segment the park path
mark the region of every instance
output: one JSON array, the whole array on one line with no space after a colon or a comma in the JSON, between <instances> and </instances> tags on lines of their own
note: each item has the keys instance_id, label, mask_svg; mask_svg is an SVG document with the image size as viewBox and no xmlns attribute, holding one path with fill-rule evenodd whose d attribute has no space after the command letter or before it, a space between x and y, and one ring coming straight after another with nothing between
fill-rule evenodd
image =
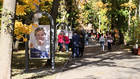
<instances>
[{"instance_id":1,"label":"park path","mask_svg":"<svg viewBox=\"0 0 140 79\"><path fill-rule=\"evenodd\" d=\"M92 41L90 41L88 47L85 48L84 56L82 58L78 58L74 59L71 58L67 64L64 68L63 71L58 73L56 77L56 79L140 79L140 56L134 55L132 55L129 49L125 49L119 48L122 46L113 46L113 50L109 52L101 52L100 49L99 45Z\"/></svg>"}]
</instances>

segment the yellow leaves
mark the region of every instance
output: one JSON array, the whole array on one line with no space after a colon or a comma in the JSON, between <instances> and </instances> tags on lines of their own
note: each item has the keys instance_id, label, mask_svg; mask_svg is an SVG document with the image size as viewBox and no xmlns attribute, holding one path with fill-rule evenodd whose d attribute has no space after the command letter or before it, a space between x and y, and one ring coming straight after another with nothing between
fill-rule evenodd
<instances>
[{"instance_id":1,"label":"yellow leaves","mask_svg":"<svg viewBox=\"0 0 140 79\"><path fill-rule=\"evenodd\" d=\"M108 10L109 9L105 8L100 10L100 14L106 14Z\"/></svg>"},{"instance_id":2,"label":"yellow leaves","mask_svg":"<svg viewBox=\"0 0 140 79\"><path fill-rule=\"evenodd\" d=\"M18 33L18 29L15 29L14 32L15 35L18 35L19 31Z\"/></svg>"},{"instance_id":3,"label":"yellow leaves","mask_svg":"<svg viewBox=\"0 0 140 79\"><path fill-rule=\"evenodd\" d=\"M35 27L38 27L38 25L36 24L31 24ZM32 27L31 25L30 27Z\"/></svg>"},{"instance_id":4,"label":"yellow leaves","mask_svg":"<svg viewBox=\"0 0 140 79\"><path fill-rule=\"evenodd\" d=\"M32 0L23 0L23 2L27 4L32 2L30 1Z\"/></svg>"},{"instance_id":5,"label":"yellow leaves","mask_svg":"<svg viewBox=\"0 0 140 79\"><path fill-rule=\"evenodd\" d=\"M30 10L35 10L36 8L35 4L36 5L40 5L40 4L39 0L29 0L25 2L27 3L26 4L28 5L28 8L32 9Z\"/></svg>"},{"instance_id":6,"label":"yellow leaves","mask_svg":"<svg viewBox=\"0 0 140 79\"><path fill-rule=\"evenodd\" d=\"M23 38L23 41L26 42L27 40L27 38Z\"/></svg>"},{"instance_id":7,"label":"yellow leaves","mask_svg":"<svg viewBox=\"0 0 140 79\"><path fill-rule=\"evenodd\" d=\"M50 5L46 5L48 6L41 6L41 10L43 11L47 11L50 12L51 11L51 7L53 6Z\"/></svg>"},{"instance_id":8,"label":"yellow leaves","mask_svg":"<svg viewBox=\"0 0 140 79\"><path fill-rule=\"evenodd\" d=\"M26 4L18 6L17 4L17 7L18 15L24 15L27 14L23 11L28 8L28 9L35 10L36 10L36 5L40 5L40 4L39 0L24 0L22 1Z\"/></svg>"},{"instance_id":9,"label":"yellow leaves","mask_svg":"<svg viewBox=\"0 0 140 79\"><path fill-rule=\"evenodd\" d=\"M128 7L129 7L129 5L133 4L130 2L127 3L121 4L121 6Z\"/></svg>"},{"instance_id":10,"label":"yellow leaves","mask_svg":"<svg viewBox=\"0 0 140 79\"><path fill-rule=\"evenodd\" d=\"M103 3L102 1L98 1L97 3L96 1L96 5L100 8L102 8L104 4Z\"/></svg>"},{"instance_id":11,"label":"yellow leaves","mask_svg":"<svg viewBox=\"0 0 140 79\"><path fill-rule=\"evenodd\" d=\"M17 38L15 39L20 40L23 36L22 35L19 35L15 37Z\"/></svg>"},{"instance_id":12,"label":"yellow leaves","mask_svg":"<svg viewBox=\"0 0 140 79\"><path fill-rule=\"evenodd\" d=\"M18 40L23 39L23 42L27 42L25 41L29 40L22 35L20 35L16 36L17 41Z\"/></svg>"},{"instance_id":13,"label":"yellow leaves","mask_svg":"<svg viewBox=\"0 0 140 79\"><path fill-rule=\"evenodd\" d=\"M36 9L36 6L31 4L30 7L33 11L34 10Z\"/></svg>"},{"instance_id":14,"label":"yellow leaves","mask_svg":"<svg viewBox=\"0 0 140 79\"><path fill-rule=\"evenodd\" d=\"M19 0L23 2L18 3L16 7L16 15L18 16L22 16L27 15L26 12L29 12L27 13L36 11L36 6L40 6L41 3L43 3L42 1L44 1L44 3L45 4L46 1L49 2L53 2L53 0L21 0ZM22 22L19 21L15 21L15 26L14 33L17 39L21 39L22 37L23 41L24 41L28 40L26 38L25 39L23 35L28 34L30 34L34 29L33 30L32 26L37 27L39 26L35 24L33 24L27 25L22 23ZM51 8L50 9L51 5L47 5L49 4L46 5L43 5L40 7L45 6L44 10L49 10L50 12ZM22 17L19 19L22 20ZM21 3L23 4L20 4Z\"/></svg>"},{"instance_id":15,"label":"yellow leaves","mask_svg":"<svg viewBox=\"0 0 140 79\"><path fill-rule=\"evenodd\" d=\"M22 15L26 15L26 14L25 10L27 6L25 5L21 5L17 4L16 11L16 15L19 15L17 16Z\"/></svg>"},{"instance_id":16,"label":"yellow leaves","mask_svg":"<svg viewBox=\"0 0 140 79\"><path fill-rule=\"evenodd\" d=\"M107 20L108 19L107 16L102 16L103 21L104 20Z\"/></svg>"},{"instance_id":17,"label":"yellow leaves","mask_svg":"<svg viewBox=\"0 0 140 79\"><path fill-rule=\"evenodd\" d=\"M79 5L81 9L84 9L85 1L83 0L79 0L78 2L78 6Z\"/></svg>"},{"instance_id":18,"label":"yellow leaves","mask_svg":"<svg viewBox=\"0 0 140 79\"><path fill-rule=\"evenodd\" d=\"M17 26L22 26L23 25L22 22L20 22L16 20L15 23L15 28L19 27Z\"/></svg>"},{"instance_id":19,"label":"yellow leaves","mask_svg":"<svg viewBox=\"0 0 140 79\"><path fill-rule=\"evenodd\" d=\"M40 5L40 4L39 0L29 0L27 4L31 10L35 10L36 8L35 4L36 5Z\"/></svg>"},{"instance_id":20,"label":"yellow leaves","mask_svg":"<svg viewBox=\"0 0 140 79\"><path fill-rule=\"evenodd\" d=\"M28 5L32 5L30 4L35 5L33 4L38 5L40 4L39 0L24 0L22 1Z\"/></svg>"},{"instance_id":21,"label":"yellow leaves","mask_svg":"<svg viewBox=\"0 0 140 79\"><path fill-rule=\"evenodd\" d=\"M126 3L122 4L119 6L128 7L128 4Z\"/></svg>"},{"instance_id":22,"label":"yellow leaves","mask_svg":"<svg viewBox=\"0 0 140 79\"><path fill-rule=\"evenodd\" d=\"M43 1L46 2L44 1L53 2L53 0L41 0L41 2Z\"/></svg>"},{"instance_id":23,"label":"yellow leaves","mask_svg":"<svg viewBox=\"0 0 140 79\"><path fill-rule=\"evenodd\" d=\"M50 12L51 10L53 0L41 0L40 3L40 8L43 12L44 11Z\"/></svg>"},{"instance_id":24,"label":"yellow leaves","mask_svg":"<svg viewBox=\"0 0 140 79\"><path fill-rule=\"evenodd\" d=\"M32 26L33 24L28 25L21 23L23 22L15 21L15 25L14 34L15 34L17 39L19 39L23 38L24 41L26 41L26 40L23 35L26 34L30 34L33 30ZM34 25L35 25L35 24L34 23ZM37 27L37 26L36 25L36 27Z\"/></svg>"},{"instance_id":25,"label":"yellow leaves","mask_svg":"<svg viewBox=\"0 0 140 79\"><path fill-rule=\"evenodd\" d=\"M127 7L131 9L136 9L136 5L134 3L130 2L122 4L119 6L126 7Z\"/></svg>"},{"instance_id":26,"label":"yellow leaves","mask_svg":"<svg viewBox=\"0 0 140 79\"><path fill-rule=\"evenodd\" d=\"M33 0L33 4L39 5L40 4L39 0Z\"/></svg>"},{"instance_id":27,"label":"yellow leaves","mask_svg":"<svg viewBox=\"0 0 140 79\"><path fill-rule=\"evenodd\" d=\"M137 19L137 17L133 16L132 19L133 21Z\"/></svg>"},{"instance_id":28,"label":"yellow leaves","mask_svg":"<svg viewBox=\"0 0 140 79\"><path fill-rule=\"evenodd\" d=\"M108 9L107 8L107 7L113 5L110 3L105 3L105 5L102 1L98 1L97 3L96 1L96 6L94 7L97 7L99 9L103 9L110 10Z\"/></svg>"}]
</instances>

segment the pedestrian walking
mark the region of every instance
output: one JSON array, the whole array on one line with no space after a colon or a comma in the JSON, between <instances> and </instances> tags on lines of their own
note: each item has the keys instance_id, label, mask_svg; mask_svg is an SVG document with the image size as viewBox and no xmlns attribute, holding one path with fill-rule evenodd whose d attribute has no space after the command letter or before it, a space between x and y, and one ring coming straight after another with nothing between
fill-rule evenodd
<instances>
[{"instance_id":1,"label":"pedestrian walking","mask_svg":"<svg viewBox=\"0 0 140 79\"><path fill-rule=\"evenodd\" d=\"M79 48L80 42L80 38L79 34L75 31L72 37L72 48L73 46L72 51L72 57L75 57L73 58L78 57L79 57Z\"/></svg>"},{"instance_id":2,"label":"pedestrian walking","mask_svg":"<svg viewBox=\"0 0 140 79\"><path fill-rule=\"evenodd\" d=\"M66 51L67 52L69 52L69 46L70 40L68 36L68 34L64 35L64 40Z\"/></svg>"},{"instance_id":3,"label":"pedestrian walking","mask_svg":"<svg viewBox=\"0 0 140 79\"><path fill-rule=\"evenodd\" d=\"M99 37L100 46L102 47L102 51L104 51L104 47L105 39L103 34L102 33L100 39Z\"/></svg>"},{"instance_id":4,"label":"pedestrian walking","mask_svg":"<svg viewBox=\"0 0 140 79\"><path fill-rule=\"evenodd\" d=\"M89 38L88 32L86 33L85 34L85 45L88 46L88 42Z\"/></svg>"},{"instance_id":5,"label":"pedestrian walking","mask_svg":"<svg viewBox=\"0 0 140 79\"><path fill-rule=\"evenodd\" d=\"M68 34L70 42L69 45L69 50L72 50L72 37L73 35L72 30L71 32L70 30Z\"/></svg>"},{"instance_id":6,"label":"pedestrian walking","mask_svg":"<svg viewBox=\"0 0 140 79\"><path fill-rule=\"evenodd\" d=\"M85 38L84 40L85 36L84 38L85 34L85 33L81 31L80 34L80 41L79 52L79 56L82 57L83 55L85 44Z\"/></svg>"},{"instance_id":7,"label":"pedestrian walking","mask_svg":"<svg viewBox=\"0 0 140 79\"><path fill-rule=\"evenodd\" d=\"M110 33L107 37L108 49L109 50L113 49L112 48L112 45L113 39Z\"/></svg>"},{"instance_id":8,"label":"pedestrian walking","mask_svg":"<svg viewBox=\"0 0 140 79\"><path fill-rule=\"evenodd\" d=\"M63 48L64 40L64 36L62 31L61 31L58 36L58 41L59 51L64 51L62 50Z\"/></svg>"},{"instance_id":9,"label":"pedestrian walking","mask_svg":"<svg viewBox=\"0 0 140 79\"><path fill-rule=\"evenodd\" d=\"M100 35L100 33L98 31L96 37L97 41L99 41Z\"/></svg>"}]
</instances>

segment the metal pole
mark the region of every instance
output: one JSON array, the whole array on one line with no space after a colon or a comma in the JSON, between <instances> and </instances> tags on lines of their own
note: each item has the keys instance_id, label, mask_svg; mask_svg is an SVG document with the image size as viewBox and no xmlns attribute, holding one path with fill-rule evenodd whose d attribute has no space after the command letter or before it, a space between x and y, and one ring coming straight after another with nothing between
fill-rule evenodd
<instances>
[{"instance_id":1,"label":"metal pole","mask_svg":"<svg viewBox=\"0 0 140 79\"><path fill-rule=\"evenodd\" d=\"M54 37L55 34L54 21L52 17L49 13L45 12L42 13L46 15L47 15L50 20L50 25L51 23L50 28L50 34L51 38L50 39L50 50L52 61L51 59L52 70L54 70L55 66L55 35Z\"/></svg>"},{"instance_id":2,"label":"metal pole","mask_svg":"<svg viewBox=\"0 0 140 79\"><path fill-rule=\"evenodd\" d=\"M29 38L29 35L24 35L26 36L24 37L28 39L25 43L25 72L28 72L29 70L29 50L28 52L29 48L28 45L29 41L28 43Z\"/></svg>"}]
</instances>

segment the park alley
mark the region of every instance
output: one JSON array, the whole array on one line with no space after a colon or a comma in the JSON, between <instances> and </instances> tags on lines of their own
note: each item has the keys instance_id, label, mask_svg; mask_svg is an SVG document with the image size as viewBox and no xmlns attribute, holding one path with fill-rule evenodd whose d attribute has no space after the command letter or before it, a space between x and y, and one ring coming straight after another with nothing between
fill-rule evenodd
<instances>
[{"instance_id":1,"label":"park alley","mask_svg":"<svg viewBox=\"0 0 140 79\"><path fill-rule=\"evenodd\" d=\"M100 51L101 49L99 45L93 41L90 40L88 47L85 48L84 56L81 58L74 58L76 59L70 58L70 59L66 66L63 69L63 71L58 73L56 77L56 79L140 79L140 75L139 77L140 71L140 56L136 55L132 55L130 50L122 48L122 46L113 46L113 50L111 51L107 51L105 48L105 52Z\"/></svg>"}]
</instances>

